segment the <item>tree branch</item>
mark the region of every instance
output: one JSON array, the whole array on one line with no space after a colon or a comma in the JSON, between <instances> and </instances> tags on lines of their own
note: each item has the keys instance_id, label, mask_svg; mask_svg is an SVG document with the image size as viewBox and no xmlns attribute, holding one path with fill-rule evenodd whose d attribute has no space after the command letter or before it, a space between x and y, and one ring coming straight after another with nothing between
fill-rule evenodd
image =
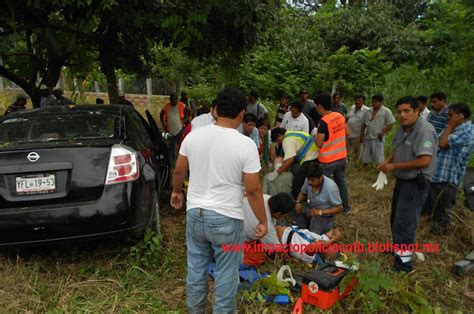
<instances>
[{"instance_id":1,"label":"tree branch","mask_svg":"<svg viewBox=\"0 0 474 314\"><path fill-rule=\"evenodd\" d=\"M18 85L30 95L31 95L32 91L32 87L29 81L20 77L6 68L5 66L0 65L0 75L4 77Z\"/></svg>"}]
</instances>

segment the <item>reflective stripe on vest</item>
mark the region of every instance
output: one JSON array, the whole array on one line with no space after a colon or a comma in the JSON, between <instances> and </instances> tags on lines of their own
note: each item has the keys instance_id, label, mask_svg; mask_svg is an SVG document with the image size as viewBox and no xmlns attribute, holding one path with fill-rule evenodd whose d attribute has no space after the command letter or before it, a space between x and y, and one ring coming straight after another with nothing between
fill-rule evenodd
<instances>
[{"instance_id":1,"label":"reflective stripe on vest","mask_svg":"<svg viewBox=\"0 0 474 314\"><path fill-rule=\"evenodd\" d=\"M168 114L170 106L170 101L168 101L165 103L164 110L164 127L167 132L169 132L168 125ZM185 104L179 101L177 105L181 121L181 122L184 126L184 110Z\"/></svg>"},{"instance_id":2,"label":"reflective stripe on vest","mask_svg":"<svg viewBox=\"0 0 474 314\"><path fill-rule=\"evenodd\" d=\"M319 150L319 161L323 163L328 163L336 161L347 157L346 141L345 120L341 114L337 112L332 112L322 117L321 121L322 120L327 124L329 135L328 139Z\"/></svg>"},{"instance_id":3,"label":"reflective stripe on vest","mask_svg":"<svg viewBox=\"0 0 474 314\"><path fill-rule=\"evenodd\" d=\"M304 145L299 149L295 158L297 162L302 163L305 156L310 150L313 151L317 151L317 146L315 145L313 136L305 132L297 131L287 131L284 136L284 138L293 138L297 140Z\"/></svg>"}]
</instances>

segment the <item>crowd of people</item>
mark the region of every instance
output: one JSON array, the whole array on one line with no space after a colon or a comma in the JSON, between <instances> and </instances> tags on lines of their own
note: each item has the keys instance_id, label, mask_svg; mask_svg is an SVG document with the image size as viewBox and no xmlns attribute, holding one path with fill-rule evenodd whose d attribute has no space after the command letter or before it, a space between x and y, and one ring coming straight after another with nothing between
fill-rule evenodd
<instances>
[{"instance_id":1,"label":"crowd of people","mask_svg":"<svg viewBox=\"0 0 474 314\"><path fill-rule=\"evenodd\" d=\"M258 100L258 93L251 91L247 98L239 89L224 89L218 95L211 108L191 120L185 106L170 97L170 108L165 108L163 126L181 142L173 176L172 208L181 208L186 198L187 206L187 221L186 228L188 255L187 302L190 311L202 311L206 306L208 288L207 279L207 266L214 259L216 264L214 312L229 312L234 309L238 282L238 271L243 252L223 253L221 245L256 240L268 244L337 242L341 234L335 225L335 215L350 214L352 210L346 177L348 163L359 162L366 168L371 162L383 173L392 173L396 180L393 195L390 220L393 244L413 244L420 215L431 215L432 233L439 236L448 232L452 208L470 156L474 150L474 129L469 106L463 103L448 105L446 95L440 92L430 94L431 110L427 106L428 96L407 96L396 101L395 110L400 122L390 152L386 155L384 150L386 134L394 127L395 118L389 107L384 106L384 96L377 94L371 97L371 107L365 105L365 95L357 94L350 109L341 100L341 95L319 93L310 101L307 90L301 90L298 101L289 102L285 95L280 95L275 120L270 124L267 108ZM393 250L393 270L410 272L413 268L410 250ZM325 257L313 252L299 252L291 255L305 262L312 262ZM189 179L186 197L182 189L185 179ZM291 222L287 226L282 221Z\"/></svg>"},{"instance_id":2,"label":"crowd of people","mask_svg":"<svg viewBox=\"0 0 474 314\"><path fill-rule=\"evenodd\" d=\"M346 175L349 163L360 163L364 168L372 164L382 173L392 173L396 180L392 198L390 221L393 244L406 245L414 244L420 216L429 216L433 235L448 234L451 221L451 212L470 157L474 151L474 130L469 106L463 102L449 105L445 94L437 91L429 96L403 97L395 103L395 112L400 120L389 153L385 152L386 136L397 123L391 109L384 105L384 95L376 94L371 96L371 106L366 105L366 97L362 94L355 95L353 105L349 107L342 102L340 94L317 93L311 100L307 91L302 89L297 100L289 102L287 96L280 94L274 120L270 121L269 111L259 100L258 92L252 91L247 95L237 89L223 89L210 106L197 108L190 103L185 92L171 95L159 115L164 131L168 133L169 155L174 166L173 187L170 203L176 209L182 208L186 199L187 214L186 221L187 266L187 303L191 312L205 311L208 291L207 270L212 259L216 262L215 278L216 286L214 312L231 312L235 309L240 265L244 251L224 252L221 244L237 244L257 240L265 244L301 244L316 245L338 241L342 235L335 222L336 215L353 213ZM61 89L51 90L45 86L41 86L41 107L72 104L72 100L65 98ZM397 249L390 252L394 258L393 270L409 272L413 269L412 251ZM314 251L290 252L291 256L304 262L315 263L331 257L330 253L320 254ZM25 109L28 97L20 93L12 105L8 107L6 114ZM122 92L120 104L132 105ZM183 192L183 185L188 180L186 198Z\"/></svg>"}]
</instances>

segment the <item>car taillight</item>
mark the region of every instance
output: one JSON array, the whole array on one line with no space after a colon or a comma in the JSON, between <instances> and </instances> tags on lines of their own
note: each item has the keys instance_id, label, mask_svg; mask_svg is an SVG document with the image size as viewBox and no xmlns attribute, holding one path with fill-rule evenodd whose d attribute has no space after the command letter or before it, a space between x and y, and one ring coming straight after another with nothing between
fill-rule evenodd
<instances>
[{"instance_id":1,"label":"car taillight","mask_svg":"<svg viewBox=\"0 0 474 314\"><path fill-rule=\"evenodd\" d=\"M136 152L132 149L126 146L122 145L113 145L111 151L110 158L108 166L107 175L105 184L107 185L126 182L136 180L139 176L139 166L137 160L137 156Z\"/></svg>"}]
</instances>

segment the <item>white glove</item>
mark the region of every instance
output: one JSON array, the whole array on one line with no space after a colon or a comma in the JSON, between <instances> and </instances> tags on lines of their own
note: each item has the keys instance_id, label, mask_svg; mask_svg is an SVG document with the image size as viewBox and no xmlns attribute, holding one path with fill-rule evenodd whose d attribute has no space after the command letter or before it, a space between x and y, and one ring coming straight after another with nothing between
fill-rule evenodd
<instances>
[{"instance_id":1,"label":"white glove","mask_svg":"<svg viewBox=\"0 0 474 314\"><path fill-rule=\"evenodd\" d=\"M377 180L372 186L374 188L378 191L378 190L382 190L384 187L388 182L386 174L381 171L380 170Z\"/></svg>"},{"instance_id":2,"label":"white glove","mask_svg":"<svg viewBox=\"0 0 474 314\"><path fill-rule=\"evenodd\" d=\"M278 176L279 175L277 171L276 170L266 175L265 179L269 182L271 182L275 180Z\"/></svg>"}]
</instances>

